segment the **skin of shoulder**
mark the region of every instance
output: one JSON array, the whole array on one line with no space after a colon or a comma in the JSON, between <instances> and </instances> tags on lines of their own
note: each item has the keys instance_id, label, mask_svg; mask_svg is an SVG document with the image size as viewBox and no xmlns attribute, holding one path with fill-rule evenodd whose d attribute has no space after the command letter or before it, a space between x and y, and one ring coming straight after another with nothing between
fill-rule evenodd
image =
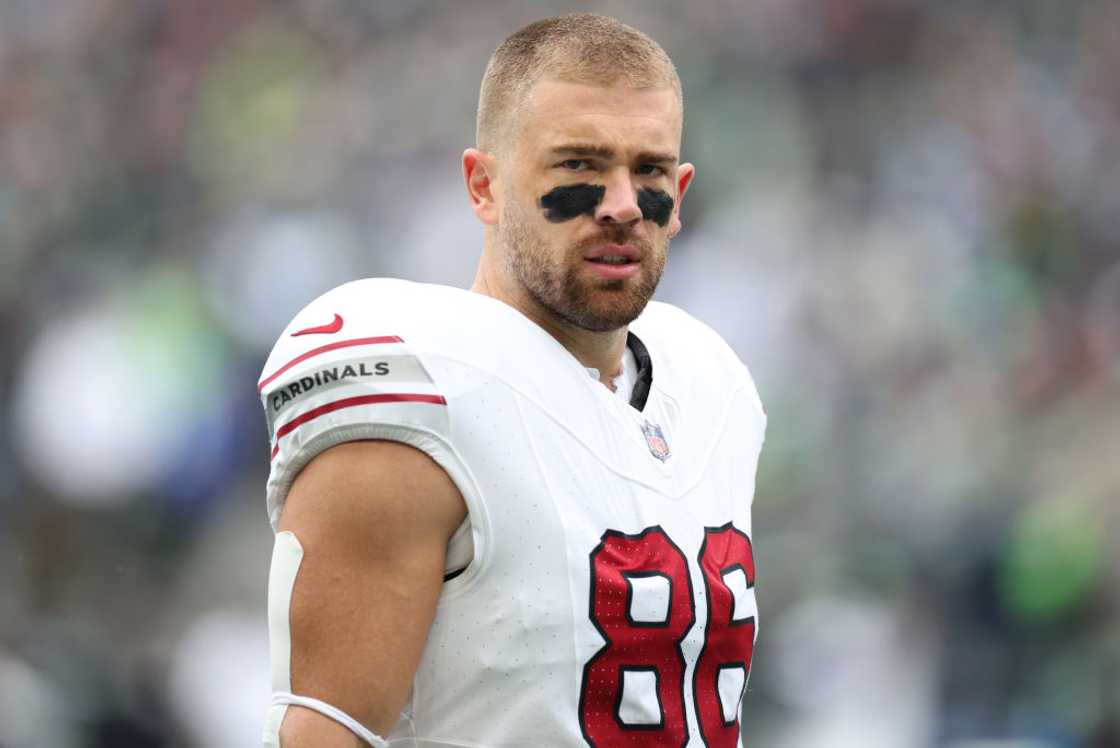
<instances>
[{"instance_id":1,"label":"skin of shoulder","mask_svg":"<svg viewBox=\"0 0 1120 748\"><path fill-rule=\"evenodd\" d=\"M443 565L447 542L467 514L461 494L443 470L424 453L403 444L384 441L358 441L332 447L313 459L295 480L280 519L278 531L293 531L305 552L293 589L290 610L291 644L291 676L293 693L322 700L346 713L383 737L395 724L406 699L435 610L443 579ZM280 732L284 747L356 745L355 736L333 721L305 708L290 707Z\"/></svg>"}]
</instances>

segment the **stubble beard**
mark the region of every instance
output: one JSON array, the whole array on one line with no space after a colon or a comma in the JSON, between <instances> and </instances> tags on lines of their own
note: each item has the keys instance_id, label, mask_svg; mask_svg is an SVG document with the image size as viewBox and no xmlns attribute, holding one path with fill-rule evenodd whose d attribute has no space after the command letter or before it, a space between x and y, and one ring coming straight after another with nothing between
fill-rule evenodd
<instances>
[{"instance_id":1,"label":"stubble beard","mask_svg":"<svg viewBox=\"0 0 1120 748\"><path fill-rule=\"evenodd\" d=\"M531 225L508 206L499 225L499 238L504 246L507 268L534 301L544 309L567 323L591 332L607 332L626 326L640 315L655 292L667 260L668 237L657 247L633 237L625 227L614 227L565 250L557 257ZM641 269L636 277L624 280L590 279L584 265L583 254L588 248L606 243L632 244L642 251Z\"/></svg>"}]
</instances>

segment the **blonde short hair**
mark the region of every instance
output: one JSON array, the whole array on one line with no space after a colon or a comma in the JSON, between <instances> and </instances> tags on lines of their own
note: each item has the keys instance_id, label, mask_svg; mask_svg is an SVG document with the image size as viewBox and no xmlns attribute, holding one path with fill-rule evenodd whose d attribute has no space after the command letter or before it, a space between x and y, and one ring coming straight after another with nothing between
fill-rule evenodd
<instances>
[{"instance_id":1,"label":"blonde short hair","mask_svg":"<svg viewBox=\"0 0 1120 748\"><path fill-rule=\"evenodd\" d=\"M683 111L680 79L671 60L659 44L645 34L613 18L589 13L579 13L544 19L526 26L508 37L491 56L482 81L476 123L476 144L481 150L495 152L512 143L514 121L534 84L544 78L598 85L609 85L619 82L638 88L673 88Z\"/></svg>"}]
</instances>

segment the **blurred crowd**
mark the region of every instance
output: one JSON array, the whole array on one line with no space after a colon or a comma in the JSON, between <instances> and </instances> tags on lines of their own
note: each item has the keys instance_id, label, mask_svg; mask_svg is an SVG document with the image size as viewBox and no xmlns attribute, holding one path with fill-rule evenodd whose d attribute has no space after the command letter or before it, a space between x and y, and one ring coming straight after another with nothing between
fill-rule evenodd
<instances>
[{"instance_id":1,"label":"blurred crowd","mask_svg":"<svg viewBox=\"0 0 1120 748\"><path fill-rule=\"evenodd\" d=\"M761 748L1106 748L1120 745L1120 33L1120 4L1109 0L721 0L598 2L294 0L175 3L165 0L14 0L0 10L0 748L256 745L269 693L265 590L272 538L263 507L269 448L254 385L267 352L288 319L312 297L349 278L385 275L468 286L483 236L461 189L458 156L473 140L477 88L488 55L509 32L534 19L576 9L610 13L658 38L679 66L687 102L683 156L698 167L659 297L682 306L723 333L753 370L770 417L753 519L762 628L742 720L747 744Z\"/></svg>"}]
</instances>

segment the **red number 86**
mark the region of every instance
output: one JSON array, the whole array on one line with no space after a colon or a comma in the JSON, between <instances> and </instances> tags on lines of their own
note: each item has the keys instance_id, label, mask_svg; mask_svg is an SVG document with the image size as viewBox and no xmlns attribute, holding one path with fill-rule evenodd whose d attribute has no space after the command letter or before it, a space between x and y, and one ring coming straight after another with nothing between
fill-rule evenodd
<instances>
[{"instance_id":1,"label":"red number 86","mask_svg":"<svg viewBox=\"0 0 1120 748\"><path fill-rule=\"evenodd\" d=\"M589 617L606 643L584 666L579 705L580 724L585 740L593 747L650 746L678 748L688 741L684 686L686 663L680 646L696 620L693 590L686 557L659 525L630 536L610 529L590 555L591 580ZM693 697L700 735L709 748L733 748L740 743L739 704L750 668L755 630L755 617L737 612L737 597L754 585L755 573L752 545L747 535L730 524L707 529L697 560L703 576L708 612L704 643L693 672ZM637 615L633 605L638 589L657 590L663 602L656 615ZM624 702L623 694L632 688L647 695L639 706Z\"/></svg>"}]
</instances>

